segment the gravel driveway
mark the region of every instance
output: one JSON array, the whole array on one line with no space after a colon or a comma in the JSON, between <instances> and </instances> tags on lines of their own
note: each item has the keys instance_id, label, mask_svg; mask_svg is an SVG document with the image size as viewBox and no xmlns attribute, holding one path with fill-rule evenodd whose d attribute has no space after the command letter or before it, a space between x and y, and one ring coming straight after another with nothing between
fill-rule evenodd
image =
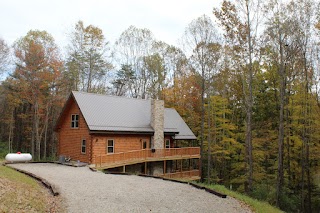
<instances>
[{"instance_id":1,"label":"gravel driveway","mask_svg":"<svg viewBox=\"0 0 320 213\"><path fill-rule=\"evenodd\" d=\"M151 178L129 175L116 175L106 174L99 172L93 172L87 167L73 167L54 164L40 164L13 164L9 166L30 172L45 179L58 188L67 208L67 212L164 212L226 212L251 212L248 208L242 205L236 200L230 197L225 198L221 198L199 189L183 184Z\"/></svg>"}]
</instances>

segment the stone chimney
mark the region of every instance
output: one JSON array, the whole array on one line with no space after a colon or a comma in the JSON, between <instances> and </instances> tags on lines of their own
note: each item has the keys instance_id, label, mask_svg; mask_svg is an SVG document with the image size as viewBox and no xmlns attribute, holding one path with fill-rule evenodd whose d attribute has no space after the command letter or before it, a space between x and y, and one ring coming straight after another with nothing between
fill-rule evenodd
<instances>
[{"instance_id":1,"label":"stone chimney","mask_svg":"<svg viewBox=\"0 0 320 213\"><path fill-rule=\"evenodd\" d=\"M152 138L152 148L157 149L163 149L164 147L164 101L162 100L151 100L151 126L154 130L154 135Z\"/></svg>"}]
</instances>

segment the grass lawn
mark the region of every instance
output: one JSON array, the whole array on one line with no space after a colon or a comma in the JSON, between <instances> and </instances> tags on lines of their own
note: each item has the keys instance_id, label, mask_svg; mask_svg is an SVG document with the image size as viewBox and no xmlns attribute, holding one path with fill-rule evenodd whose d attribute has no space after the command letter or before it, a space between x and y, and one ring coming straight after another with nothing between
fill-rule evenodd
<instances>
[{"instance_id":1,"label":"grass lawn","mask_svg":"<svg viewBox=\"0 0 320 213\"><path fill-rule=\"evenodd\" d=\"M269 212L275 213L282 212L282 211L266 202L260 201L250 197L234 191L229 190L223 186L221 185L209 185L196 183L203 186L205 186L216 191L227 195L235 198L250 206L253 211L259 213L271 213Z\"/></svg>"},{"instance_id":2,"label":"grass lawn","mask_svg":"<svg viewBox=\"0 0 320 213\"><path fill-rule=\"evenodd\" d=\"M42 186L35 180L10 168L0 165L0 212L57 212L57 207L55 203L55 198L51 195L50 195L49 191Z\"/></svg>"}]
</instances>

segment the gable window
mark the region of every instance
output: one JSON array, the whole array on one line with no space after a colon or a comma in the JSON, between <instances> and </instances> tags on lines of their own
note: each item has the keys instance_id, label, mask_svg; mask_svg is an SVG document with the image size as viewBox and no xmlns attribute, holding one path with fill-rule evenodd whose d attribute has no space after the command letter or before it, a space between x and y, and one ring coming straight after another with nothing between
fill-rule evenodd
<instances>
[{"instance_id":1,"label":"gable window","mask_svg":"<svg viewBox=\"0 0 320 213\"><path fill-rule=\"evenodd\" d=\"M165 148L170 148L170 139L166 139L165 142Z\"/></svg>"},{"instance_id":2,"label":"gable window","mask_svg":"<svg viewBox=\"0 0 320 213\"><path fill-rule=\"evenodd\" d=\"M72 114L71 117L71 128L78 128L79 126L79 115L77 114Z\"/></svg>"},{"instance_id":3,"label":"gable window","mask_svg":"<svg viewBox=\"0 0 320 213\"><path fill-rule=\"evenodd\" d=\"M114 140L112 139L108 139L107 142L107 150L106 148L107 153L114 153Z\"/></svg>"},{"instance_id":4,"label":"gable window","mask_svg":"<svg viewBox=\"0 0 320 213\"><path fill-rule=\"evenodd\" d=\"M86 154L86 139L82 139L81 144L81 154Z\"/></svg>"}]
</instances>

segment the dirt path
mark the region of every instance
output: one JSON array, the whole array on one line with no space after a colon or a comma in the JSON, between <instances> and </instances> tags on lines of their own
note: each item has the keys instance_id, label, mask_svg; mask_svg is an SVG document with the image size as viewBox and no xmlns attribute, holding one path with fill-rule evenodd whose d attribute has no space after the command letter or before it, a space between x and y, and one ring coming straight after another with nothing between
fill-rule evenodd
<instances>
[{"instance_id":1,"label":"dirt path","mask_svg":"<svg viewBox=\"0 0 320 213\"><path fill-rule=\"evenodd\" d=\"M32 173L45 179L56 186L60 190L63 201L65 200L68 212L202 212L200 213L209 212L251 212L248 208L243 206L236 200L230 197L226 198L220 198L207 192L195 188L188 185L156 179L136 176L116 175L104 174L100 172L92 172L86 167L72 167L53 164L13 164L12 167L18 168Z\"/></svg>"}]
</instances>

